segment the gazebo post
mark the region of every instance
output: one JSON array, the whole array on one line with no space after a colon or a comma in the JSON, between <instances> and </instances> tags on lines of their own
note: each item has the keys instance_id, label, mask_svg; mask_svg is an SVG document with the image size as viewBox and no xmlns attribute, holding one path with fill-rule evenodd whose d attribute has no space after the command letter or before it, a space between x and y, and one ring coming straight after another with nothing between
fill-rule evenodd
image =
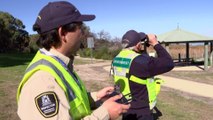
<instances>
[{"instance_id":1,"label":"gazebo post","mask_svg":"<svg viewBox=\"0 0 213 120\"><path fill-rule=\"evenodd\" d=\"M168 53L169 53L169 43L165 43L165 47Z\"/></svg>"},{"instance_id":2,"label":"gazebo post","mask_svg":"<svg viewBox=\"0 0 213 120\"><path fill-rule=\"evenodd\" d=\"M204 42L204 70L206 71L208 68L208 42Z\"/></svg>"},{"instance_id":3,"label":"gazebo post","mask_svg":"<svg viewBox=\"0 0 213 120\"><path fill-rule=\"evenodd\" d=\"M186 42L186 62L189 62L189 42Z\"/></svg>"},{"instance_id":4,"label":"gazebo post","mask_svg":"<svg viewBox=\"0 0 213 120\"><path fill-rule=\"evenodd\" d=\"M210 62L210 66L212 66L213 62L213 47L212 49L213 45L213 42L210 42L210 58L209 56Z\"/></svg>"}]
</instances>

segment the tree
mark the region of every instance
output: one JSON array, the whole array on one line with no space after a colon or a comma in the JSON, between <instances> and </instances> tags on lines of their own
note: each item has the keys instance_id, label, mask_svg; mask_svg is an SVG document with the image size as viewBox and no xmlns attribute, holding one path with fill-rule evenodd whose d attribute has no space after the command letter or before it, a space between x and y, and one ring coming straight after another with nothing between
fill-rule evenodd
<instances>
[{"instance_id":1,"label":"tree","mask_svg":"<svg viewBox=\"0 0 213 120\"><path fill-rule=\"evenodd\" d=\"M98 39L101 40L110 40L111 38L110 34L107 32L103 30L101 30L101 31L97 33Z\"/></svg>"},{"instance_id":2,"label":"tree","mask_svg":"<svg viewBox=\"0 0 213 120\"><path fill-rule=\"evenodd\" d=\"M11 50L19 51L23 51L28 45L29 41L29 37L28 33L25 29L25 27L22 22L22 21L16 18L9 14L10 13L0 11L0 52L5 52Z\"/></svg>"},{"instance_id":3,"label":"tree","mask_svg":"<svg viewBox=\"0 0 213 120\"><path fill-rule=\"evenodd\" d=\"M115 42L120 42L121 40L121 38L117 37L115 37L111 40Z\"/></svg>"},{"instance_id":4,"label":"tree","mask_svg":"<svg viewBox=\"0 0 213 120\"><path fill-rule=\"evenodd\" d=\"M82 41L81 48L85 48L87 45L87 38L90 37L94 37L94 34L90 32L90 29L88 25L87 27L84 23L82 27L81 30L82 28L82 34L83 32L81 40Z\"/></svg>"},{"instance_id":5,"label":"tree","mask_svg":"<svg viewBox=\"0 0 213 120\"><path fill-rule=\"evenodd\" d=\"M39 34L32 34L34 35L30 35L30 40L29 44L30 52L36 52L39 48L36 43L39 38Z\"/></svg>"}]
</instances>

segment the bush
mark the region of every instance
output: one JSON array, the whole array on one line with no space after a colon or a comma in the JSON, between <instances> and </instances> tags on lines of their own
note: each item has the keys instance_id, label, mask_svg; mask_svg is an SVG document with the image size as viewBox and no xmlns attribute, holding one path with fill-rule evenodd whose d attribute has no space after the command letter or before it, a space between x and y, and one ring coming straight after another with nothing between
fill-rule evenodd
<instances>
[{"instance_id":1,"label":"bush","mask_svg":"<svg viewBox=\"0 0 213 120\"><path fill-rule=\"evenodd\" d=\"M100 48L95 50L94 53L94 57L97 59L103 59L103 58L107 59L107 55L109 59L108 50L108 48L104 46L105 47L100 47Z\"/></svg>"},{"instance_id":2,"label":"bush","mask_svg":"<svg viewBox=\"0 0 213 120\"><path fill-rule=\"evenodd\" d=\"M102 47L101 47L92 51L93 57L97 59L112 60L120 51L120 49L112 50L111 50L106 46ZM81 57L91 57L91 50L90 48L86 48L86 49L81 50L78 52Z\"/></svg>"},{"instance_id":3,"label":"bush","mask_svg":"<svg viewBox=\"0 0 213 120\"><path fill-rule=\"evenodd\" d=\"M91 49L87 48L83 49L82 49L78 51L79 55L82 57L90 57L91 55Z\"/></svg>"}]
</instances>

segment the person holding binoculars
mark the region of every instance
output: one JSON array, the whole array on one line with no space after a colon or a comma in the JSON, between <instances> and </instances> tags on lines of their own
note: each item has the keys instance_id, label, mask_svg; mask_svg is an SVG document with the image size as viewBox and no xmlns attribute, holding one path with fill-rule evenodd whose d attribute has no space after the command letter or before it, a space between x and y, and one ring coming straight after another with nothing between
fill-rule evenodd
<instances>
[{"instance_id":1,"label":"person holding binoculars","mask_svg":"<svg viewBox=\"0 0 213 120\"><path fill-rule=\"evenodd\" d=\"M156 97L158 93L156 89L156 84L160 82L155 82L154 76L157 75L168 72L174 68L174 64L172 59L168 52L160 45L155 34L146 34L142 32L138 32L134 30L129 30L123 35L121 43L123 48L117 56L113 59L111 72L113 76L115 84L120 87L120 92L124 95L126 99L131 105L129 110L123 114L122 120L153 120L152 110L155 106L156 102ZM153 47L157 54L157 57L152 57L148 55L146 51L146 47Z\"/></svg>"}]
</instances>

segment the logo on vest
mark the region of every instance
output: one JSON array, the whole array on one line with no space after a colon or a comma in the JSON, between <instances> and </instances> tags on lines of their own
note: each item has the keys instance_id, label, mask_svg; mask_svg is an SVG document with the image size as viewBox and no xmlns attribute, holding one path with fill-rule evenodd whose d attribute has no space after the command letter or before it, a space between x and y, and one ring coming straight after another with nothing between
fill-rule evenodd
<instances>
[{"instance_id":1,"label":"logo on vest","mask_svg":"<svg viewBox=\"0 0 213 120\"><path fill-rule=\"evenodd\" d=\"M125 68L129 68L131 60L132 59L126 58L116 57L113 61L113 66L118 67Z\"/></svg>"},{"instance_id":2,"label":"logo on vest","mask_svg":"<svg viewBox=\"0 0 213 120\"><path fill-rule=\"evenodd\" d=\"M56 115L58 112L58 100L56 94L53 92L45 92L41 94L36 97L35 100L36 105L40 113L46 118L52 117Z\"/></svg>"}]
</instances>

